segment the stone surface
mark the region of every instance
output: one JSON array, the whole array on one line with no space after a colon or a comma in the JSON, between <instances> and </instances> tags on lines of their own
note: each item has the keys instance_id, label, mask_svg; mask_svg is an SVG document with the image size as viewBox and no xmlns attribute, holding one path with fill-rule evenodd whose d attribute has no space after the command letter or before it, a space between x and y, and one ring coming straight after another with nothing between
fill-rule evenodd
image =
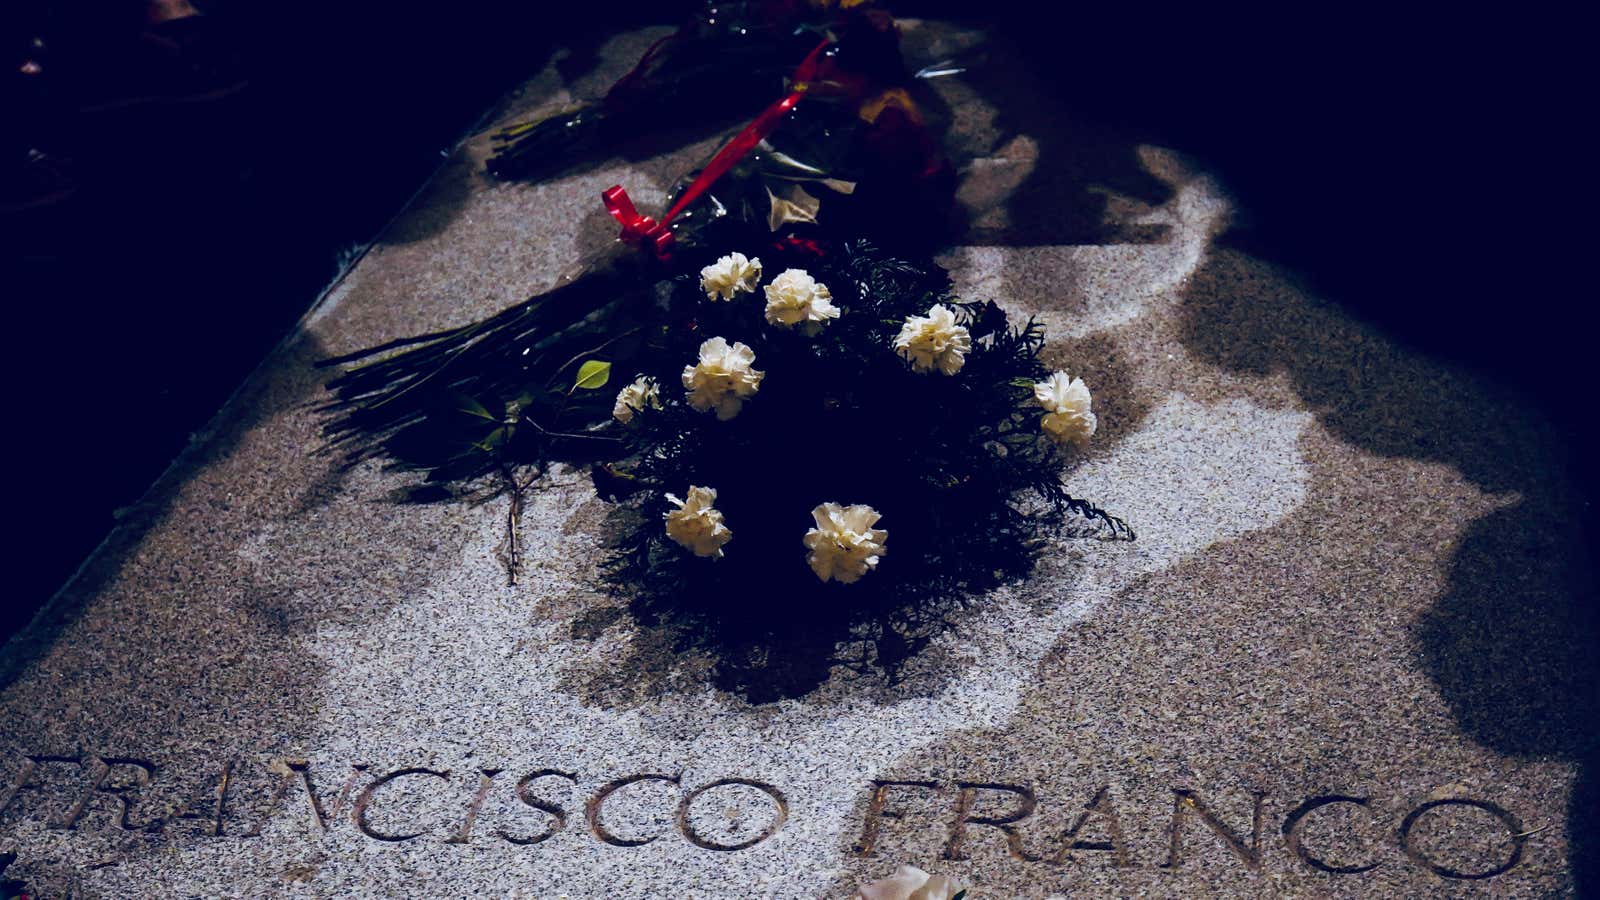
<instances>
[{"instance_id":1,"label":"stone surface","mask_svg":"<svg viewBox=\"0 0 1600 900\"><path fill-rule=\"evenodd\" d=\"M1574 839L1594 711L1575 609L1584 588L1558 446L1547 426L1493 387L1412 354L1227 242L1234 211L1225 189L1178 154L1081 128L1003 68L940 84L958 130L971 232L945 259L966 296L991 297L1050 326L1052 360L1093 385L1102 429L1068 483L1138 526L1138 542L1064 541L1034 576L965 611L894 680L844 667L805 695L754 704L707 681L708 660L630 616L595 580L608 514L581 472L556 469L527 500L528 579L510 588L497 561L505 502L401 504L405 477L319 455L320 358L479 318L553 283L614 234L597 194L621 182L645 208L715 140L534 185L491 183L480 170L488 141L474 139L254 377L52 607L6 649L0 735L0 848L47 897L214 896L840 897L905 862L962 879L980 896L1575 894ZM504 121L604 89L657 34L619 36L596 69L567 83L552 68L510 100ZM975 39L937 26L912 26L908 38L930 57Z\"/></svg>"}]
</instances>

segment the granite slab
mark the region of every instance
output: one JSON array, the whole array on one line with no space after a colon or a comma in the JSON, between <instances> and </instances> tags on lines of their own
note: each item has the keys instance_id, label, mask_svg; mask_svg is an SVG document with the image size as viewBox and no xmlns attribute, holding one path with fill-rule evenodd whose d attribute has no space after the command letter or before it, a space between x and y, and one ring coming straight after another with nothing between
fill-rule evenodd
<instances>
[{"instance_id":1,"label":"granite slab","mask_svg":"<svg viewBox=\"0 0 1600 900\"><path fill-rule=\"evenodd\" d=\"M1590 589L1557 435L1513 394L1404 348L1229 240L1240 215L1225 186L1184 156L1076 122L997 52L990 68L938 85L954 122L969 232L943 259L968 297L990 297L1049 326L1051 359L1093 385L1102 431L1068 476L1071 486L1137 526L1138 541L1061 540L1034 574L962 612L894 678L842 663L808 691L760 699L709 678L712 661L662 624L637 621L596 576L610 514L582 471L556 466L527 498L525 579L508 586L499 558L505 502L404 503L410 477L321 452L317 359L480 318L550 285L615 236L597 195L621 182L643 207L660 204L670 180L716 147L716 137L537 184L496 184L481 172L488 140L472 139L251 379L39 619L5 648L0 697L0 849L42 897L840 897L906 863L961 879L975 896L1543 896L1576 894L1587 832L1595 710L1579 605ZM506 100L500 122L601 92L661 32L617 36L590 71L564 77L554 65ZM906 37L930 56L982 40L973 32L913 21Z\"/></svg>"}]
</instances>

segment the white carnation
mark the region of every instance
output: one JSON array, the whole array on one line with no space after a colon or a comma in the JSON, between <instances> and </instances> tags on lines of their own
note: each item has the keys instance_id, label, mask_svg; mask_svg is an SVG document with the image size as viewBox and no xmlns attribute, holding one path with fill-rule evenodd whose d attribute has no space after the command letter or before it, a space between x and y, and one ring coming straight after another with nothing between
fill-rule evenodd
<instances>
[{"instance_id":1,"label":"white carnation","mask_svg":"<svg viewBox=\"0 0 1600 900\"><path fill-rule=\"evenodd\" d=\"M934 305L926 316L912 316L906 320L895 342L896 353L911 362L914 372L927 372L936 367L945 375L952 375L961 369L972 346L969 330L956 323L954 311L942 305Z\"/></svg>"},{"instance_id":2,"label":"white carnation","mask_svg":"<svg viewBox=\"0 0 1600 900\"><path fill-rule=\"evenodd\" d=\"M682 500L669 493L665 498L678 507L665 514L665 531L670 538L699 556L717 558L723 557L722 546L731 540L732 534L724 523L723 514L713 507L717 495L714 489L691 485L687 498Z\"/></svg>"},{"instance_id":3,"label":"white carnation","mask_svg":"<svg viewBox=\"0 0 1600 900\"><path fill-rule=\"evenodd\" d=\"M759 258L747 258L744 254L735 252L720 258L714 263L701 269L701 286L710 300L730 300L738 294L754 292L761 278L762 268Z\"/></svg>"},{"instance_id":4,"label":"white carnation","mask_svg":"<svg viewBox=\"0 0 1600 900\"><path fill-rule=\"evenodd\" d=\"M880 514L868 505L843 506L830 502L815 507L812 513L816 526L805 533L804 544L809 550L806 561L822 581L836 580L843 583L853 583L877 565L879 558L885 555L886 530L871 528L880 518Z\"/></svg>"},{"instance_id":5,"label":"white carnation","mask_svg":"<svg viewBox=\"0 0 1600 900\"><path fill-rule=\"evenodd\" d=\"M713 337L700 345L698 363L684 368L682 378L689 404L693 409L703 412L715 409L719 420L727 420L737 415L746 399L757 392L764 373L753 369L754 352L744 343L729 344L723 337Z\"/></svg>"},{"instance_id":6,"label":"white carnation","mask_svg":"<svg viewBox=\"0 0 1600 900\"><path fill-rule=\"evenodd\" d=\"M946 876L930 874L914 866L901 865L892 876L861 886L856 895L857 900L951 900L964 888Z\"/></svg>"},{"instance_id":7,"label":"white carnation","mask_svg":"<svg viewBox=\"0 0 1600 900\"><path fill-rule=\"evenodd\" d=\"M764 290L767 301L765 312L766 321L774 325L798 329L807 336L816 336L829 321L840 316L840 310L832 304L830 291L802 269L789 269L778 275Z\"/></svg>"},{"instance_id":8,"label":"white carnation","mask_svg":"<svg viewBox=\"0 0 1600 900\"><path fill-rule=\"evenodd\" d=\"M659 395L659 388L655 381L645 376L639 376L630 384L626 386L618 393L612 414L616 420L625 424L629 423L636 413L648 408L661 409L662 405Z\"/></svg>"},{"instance_id":9,"label":"white carnation","mask_svg":"<svg viewBox=\"0 0 1600 900\"><path fill-rule=\"evenodd\" d=\"M1034 385L1035 399L1048 412L1041 418L1041 427L1048 436L1059 445L1084 445L1095 432L1098 421L1091 408L1092 398L1088 388L1081 378L1074 378L1064 372L1055 372L1049 379Z\"/></svg>"}]
</instances>

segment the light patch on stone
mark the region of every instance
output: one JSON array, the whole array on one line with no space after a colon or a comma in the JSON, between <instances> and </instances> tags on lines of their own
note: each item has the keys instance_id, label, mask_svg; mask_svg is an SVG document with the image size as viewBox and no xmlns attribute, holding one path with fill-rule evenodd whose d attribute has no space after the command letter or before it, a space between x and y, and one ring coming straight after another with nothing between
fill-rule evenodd
<instances>
[{"instance_id":1,"label":"light patch on stone","mask_svg":"<svg viewBox=\"0 0 1600 900\"><path fill-rule=\"evenodd\" d=\"M1025 134L1016 136L992 153L972 160L962 170L956 198L959 205L971 211L974 216L972 228L999 228L1007 219L1005 201L1017 191L1034 172L1038 162L1039 150L1037 139Z\"/></svg>"},{"instance_id":2,"label":"light patch on stone","mask_svg":"<svg viewBox=\"0 0 1600 900\"><path fill-rule=\"evenodd\" d=\"M1232 203L1212 177L1192 172L1178 153L1143 145L1138 151L1147 171L1171 185L1174 194L1165 204L1128 219L1129 225L1162 225L1168 228L1164 242L1147 244L1065 245L1020 247L968 246L952 249L940 261L950 269L959 293L969 299L1000 299L1020 317L1037 316L1055 339L1074 338L1110 329L1144 315L1156 305L1174 301L1173 292L1200 266L1211 238L1224 227L1232 213ZM1021 137L1012 146L1027 147Z\"/></svg>"},{"instance_id":3,"label":"light patch on stone","mask_svg":"<svg viewBox=\"0 0 1600 900\"><path fill-rule=\"evenodd\" d=\"M572 639L571 618L595 592L591 564L603 549L596 529L564 529L566 520L596 501L582 473L563 470L529 500L525 525L529 590L507 589L486 557L502 536L500 518L489 514L457 563L418 593L393 606L388 620L375 627L321 634L311 651L328 655L318 759L442 759L526 760L583 774L587 793L599 782L633 772L670 772L692 787L732 774L758 777L782 788L790 805L788 822L775 838L740 854L710 854L672 836L657 848L687 883L714 890L779 877L786 894L813 895L827 884L826 858L844 843L862 787L909 754L960 729L1002 726L1017 707L1040 661L1075 623L1144 574L1160 570L1207 546L1276 523L1304 498L1308 474L1296 446L1309 414L1265 410L1240 400L1208 406L1176 394L1147 418L1142 429L1074 474L1072 485L1138 524L1141 539L1133 544L1075 540L1032 580L989 597L982 616L943 636L929 650L957 669L932 681L914 665L904 685L885 690L880 683L837 677L806 697L759 707L711 688L674 692L632 709L588 707L560 686L564 670L615 659L616 646ZM589 837L579 829L538 859L505 853L502 875L535 878L578 894L609 890L634 864L625 856L572 854ZM764 807L745 796L730 833L743 836L760 829ZM619 803L618 830L631 824L643 835L661 824ZM696 816L721 814L710 805Z\"/></svg>"}]
</instances>

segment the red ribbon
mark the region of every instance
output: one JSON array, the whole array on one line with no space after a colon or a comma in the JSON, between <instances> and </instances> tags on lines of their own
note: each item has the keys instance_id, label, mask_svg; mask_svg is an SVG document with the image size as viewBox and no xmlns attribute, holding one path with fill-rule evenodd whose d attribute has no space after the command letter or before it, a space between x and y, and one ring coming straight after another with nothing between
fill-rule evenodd
<instances>
[{"instance_id":1,"label":"red ribbon","mask_svg":"<svg viewBox=\"0 0 1600 900\"><path fill-rule=\"evenodd\" d=\"M625 242L651 247L658 258L666 258L674 237L669 228L671 221L768 136L811 88L821 71L823 52L832 42L824 38L801 62L791 79L791 93L767 108L725 145L711 160L659 222L639 213L624 189L619 185L604 191L601 196L608 211L623 226L619 238Z\"/></svg>"},{"instance_id":2,"label":"red ribbon","mask_svg":"<svg viewBox=\"0 0 1600 900\"><path fill-rule=\"evenodd\" d=\"M619 238L625 242L651 246L658 257L665 257L672 242L673 236L664 223L659 223L650 217L639 214L635 206L623 188L619 184L602 192L602 199L608 211L623 226Z\"/></svg>"},{"instance_id":3,"label":"red ribbon","mask_svg":"<svg viewBox=\"0 0 1600 900\"><path fill-rule=\"evenodd\" d=\"M652 43L633 68L613 85L604 98L605 104L614 105L621 104L643 79L646 71L667 46L677 38L678 34L674 32Z\"/></svg>"}]
</instances>

